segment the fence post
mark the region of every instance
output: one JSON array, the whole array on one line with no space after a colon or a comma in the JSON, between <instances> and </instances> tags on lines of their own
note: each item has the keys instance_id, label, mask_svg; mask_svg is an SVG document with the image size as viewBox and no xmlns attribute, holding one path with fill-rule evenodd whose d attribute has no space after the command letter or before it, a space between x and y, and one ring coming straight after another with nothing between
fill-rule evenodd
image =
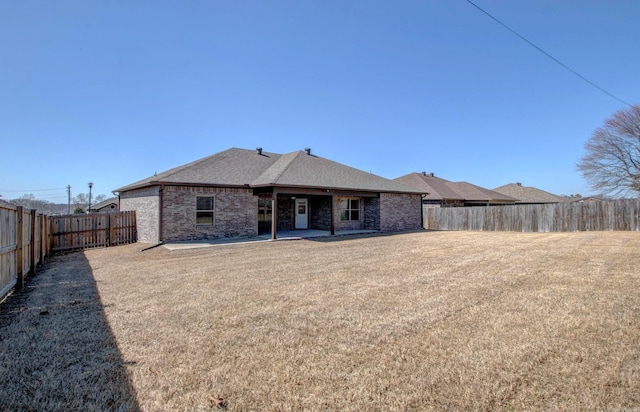
<instances>
[{"instance_id":1,"label":"fence post","mask_svg":"<svg viewBox=\"0 0 640 412\"><path fill-rule=\"evenodd\" d=\"M40 238L39 239L39 255L38 262L39 260L39 265L42 266L44 262L45 250L44 252L45 246L45 223L44 225L45 220L45 216L44 214L40 214L38 219L39 227Z\"/></svg>"},{"instance_id":2,"label":"fence post","mask_svg":"<svg viewBox=\"0 0 640 412\"><path fill-rule=\"evenodd\" d=\"M36 258L35 254L36 250L36 243L35 239L36 235L36 217L37 211L33 208L30 213L31 218L30 219L30 236L29 249L30 257L29 255L30 267L29 274L31 275L35 274L35 266Z\"/></svg>"},{"instance_id":3,"label":"fence post","mask_svg":"<svg viewBox=\"0 0 640 412\"><path fill-rule=\"evenodd\" d=\"M115 216L113 214L109 214L109 217L107 221L107 237L106 241L107 245L105 246L109 247L112 246L112 243L114 239L113 233L115 225L113 221Z\"/></svg>"},{"instance_id":4,"label":"fence post","mask_svg":"<svg viewBox=\"0 0 640 412\"><path fill-rule=\"evenodd\" d=\"M23 229L24 231L23 222L23 216L24 210L23 206L17 206L17 222L16 245L17 249L16 258L17 259L16 266L16 272L17 276L16 285L16 289L19 289L23 287L24 280L23 277Z\"/></svg>"}]
</instances>

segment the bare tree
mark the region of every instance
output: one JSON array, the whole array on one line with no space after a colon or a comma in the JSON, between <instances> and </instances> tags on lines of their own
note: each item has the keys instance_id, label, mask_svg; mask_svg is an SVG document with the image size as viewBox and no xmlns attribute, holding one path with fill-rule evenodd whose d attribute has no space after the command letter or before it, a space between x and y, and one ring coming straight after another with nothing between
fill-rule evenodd
<instances>
[{"instance_id":1,"label":"bare tree","mask_svg":"<svg viewBox=\"0 0 640 412\"><path fill-rule=\"evenodd\" d=\"M592 189L601 194L610 194L615 197L640 194L640 105L635 105L628 108L614 113L612 117L606 120L602 126L595 130L585 145L586 154L582 158L577 167Z\"/></svg>"},{"instance_id":2,"label":"bare tree","mask_svg":"<svg viewBox=\"0 0 640 412\"><path fill-rule=\"evenodd\" d=\"M72 202L76 205L84 205L88 203L88 193L78 193L72 200Z\"/></svg>"}]
</instances>

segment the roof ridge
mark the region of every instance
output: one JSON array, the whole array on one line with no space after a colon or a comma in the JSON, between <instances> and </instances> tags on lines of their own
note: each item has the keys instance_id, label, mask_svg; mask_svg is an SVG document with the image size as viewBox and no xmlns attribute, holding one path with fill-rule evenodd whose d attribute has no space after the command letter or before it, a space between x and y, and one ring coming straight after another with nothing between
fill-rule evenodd
<instances>
[{"instance_id":1,"label":"roof ridge","mask_svg":"<svg viewBox=\"0 0 640 412\"><path fill-rule=\"evenodd\" d=\"M234 150L248 151L248 149L241 149L234 147L225 150L224 151L209 155L199 159L197 159L181 166L178 166L160 173L161 178L168 178L177 173L187 169L200 163L202 163L208 160L212 157ZM155 175L150 178L156 177L159 175Z\"/></svg>"},{"instance_id":2,"label":"roof ridge","mask_svg":"<svg viewBox=\"0 0 640 412\"><path fill-rule=\"evenodd\" d=\"M277 171L277 174L273 177L269 183L276 183L281 176L287 171L289 167L293 162L303 151L296 151L288 153L282 155L258 177L255 181L259 180L263 175L267 175L271 170ZM284 167L280 166L280 163L284 163ZM289 158L290 155L294 155L292 156ZM280 168L280 170L277 169Z\"/></svg>"},{"instance_id":3,"label":"roof ridge","mask_svg":"<svg viewBox=\"0 0 640 412\"><path fill-rule=\"evenodd\" d=\"M291 165L296 158L302 154L302 151L301 151L290 152L295 154L287 163L286 161L286 165L276 177L276 181L282 176ZM286 154L281 157L278 161L284 157L288 155Z\"/></svg>"}]
</instances>

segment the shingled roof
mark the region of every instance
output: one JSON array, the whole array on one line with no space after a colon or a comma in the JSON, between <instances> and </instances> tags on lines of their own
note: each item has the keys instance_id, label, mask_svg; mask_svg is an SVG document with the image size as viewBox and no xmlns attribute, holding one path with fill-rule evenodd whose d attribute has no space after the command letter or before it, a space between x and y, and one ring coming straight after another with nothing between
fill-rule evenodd
<instances>
[{"instance_id":1,"label":"shingled roof","mask_svg":"<svg viewBox=\"0 0 640 412\"><path fill-rule=\"evenodd\" d=\"M566 199L536 188L523 186L519 183L513 183L504 185L494 189L493 190L518 199L515 203L522 204L532 204L555 203L567 202Z\"/></svg>"},{"instance_id":2,"label":"shingled roof","mask_svg":"<svg viewBox=\"0 0 640 412\"><path fill-rule=\"evenodd\" d=\"M116 193L160 184L235 187L261 187L276 186L383 192L402 193L421 193L419 190L312 154L306 151L297 151L285 154L270 153L259 150L233 148L163 172L115 190Z\"/></svg>"},{"instance_id":3,"label":"shingled roof","mask_svg":"<svg viewBox=\"0 0 640 412\"><path fill-rule=\"evenodd\" d=\"M415 188L419 190L423 190L426 194L423 199L428 200L445 200L464 201L464 197L449 186L450 181L436 177L432 174L421 173L411 173L392 180Z\"/></svg>"},{"instance_id":4,"label":"shingled roof","mask_svg":"<svg viewBox=\"0 0 640 412\"><path fill-rule=\"evenodd\" d=\"M453 182L437 177L433 173L428 174L424 173L413 173L394 179L394 181L408 185L420 190L423 190L429 193L424 197L425 200L446 201L455 201L471 203L475 202L490 203L513 203L516 199L504 194L480 187L467 182Z\"/></svg>"},{"instance_id":5,"label":"shingled roof","mask_svg":"<svg viewBox=\"0 0 640 412\"><path fill-rule=\"evenodd\" d=\"M516 199L510 196L491 190L466 182L451 182L450 185L454 190L464 196L466 202L472 201L513 204Z\"/></svg>"},{"instance_id":6,"label":"shingled roof","mask_svg":"<svg viewBox=\"0 0 640 412\"><path fill-rule=\"evenodd\" d=\"M98 210L105 207L110 205L111 204L115 204L117 207L118 203L118 199L117 197L113 197L108 199L107 199L96 204L91 205L90 211L91 210Z\"/></svg>"}]
</instances>

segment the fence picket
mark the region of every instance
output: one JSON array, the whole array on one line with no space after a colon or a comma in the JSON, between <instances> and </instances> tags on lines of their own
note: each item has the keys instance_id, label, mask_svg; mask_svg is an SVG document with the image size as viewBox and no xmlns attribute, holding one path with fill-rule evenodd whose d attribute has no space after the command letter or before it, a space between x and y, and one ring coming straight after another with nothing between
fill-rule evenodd
<instances>
[{"instance_id":1,"label":"fence picket","mask_svg":"<svg viewBox=\"0 0 640 412\"><path fill-rule=\"evenodd\" d=\"M614 230L629 231L640 231L640 199L622 199L608 201L543 204L470 207L424 207L424 228L434 230L467 230L490 231L548 232L595 231L610 231Z\"/></svg>"},{"instance_id":2,"label":"fence picket","mask_svg":"<svg viewBox=\"0 0 640 412\"><path fill-rule=\"evenodd\" d=\"M127 211L111 214L71 215L52 217L51 222L50 234L52 241L52 250L56 251L61 250L80 249L112 246L137 242L135 211Z\"/></svg>"},{"instance_id":3,"label":"fence picket","mask_svg":"<svg viewBox=\"0 0 640 412\"><path fill-rule=\"evenodd\" d=\"M34 274L37 266L41 265L43 261L49 254L49 243L45 241L47 232L42 229L47 227L49 223L49 216L38 214L36 210L30 210L4 202L0 200L0 300L16 287L22 287L25 276Z\"/></svg>"}]
</instances>

